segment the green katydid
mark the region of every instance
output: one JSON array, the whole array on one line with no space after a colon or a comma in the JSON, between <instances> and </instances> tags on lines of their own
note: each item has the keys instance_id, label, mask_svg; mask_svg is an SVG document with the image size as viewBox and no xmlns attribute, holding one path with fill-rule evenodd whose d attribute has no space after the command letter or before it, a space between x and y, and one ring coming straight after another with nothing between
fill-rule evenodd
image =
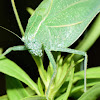
<instances>
[{"instance_id":1,"label":"green katydid","mask_svg":"<svg viewBox=\"0 0 100 100\"><path fill-rule=\"evenodd\" d=\"M23 46L15 46L7 49L1 56L3 56L7 54L11 51L24 50L28 50L30 53L40 57L42 56L42 52L44 49L53 67L54 71L50 82L48 86L48 88L46 94L47 100L49 95L49 90L53 80L57 72L57 67L51 51L58 51L72 53L82 55L85 57L84 62L84 92L86 92L86 78L87 60L87 55L84 51L80 51L68 48L70 46L81 36L83 32L92 20L100 10L99 4L100 6L100 0L95 0L97 1L91 0L43 0L41 4L37 8L34 13L29 19L26 29L25 34L22 38L21 40L23 41L25 45Z\"/></svg>"}]
</instances>

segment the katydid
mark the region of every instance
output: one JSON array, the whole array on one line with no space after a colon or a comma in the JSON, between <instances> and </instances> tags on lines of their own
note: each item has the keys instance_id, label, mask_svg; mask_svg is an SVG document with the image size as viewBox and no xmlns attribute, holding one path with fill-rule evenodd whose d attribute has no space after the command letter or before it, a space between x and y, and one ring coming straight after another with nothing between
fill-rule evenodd
<instances>
[{"instance_id":1,"label":"katydid","mask_svg":"<svg viewBox=\"0 0 100 100\"><path fill-rule=\"evenodd\" d=\"M46 53L53 67L54 71L50 82L48 86L48 88L46 94L47 100L49 95L49 90L53 80L57 72L57 68L56 63L52 54L51 51L56 51L72 53L80 55L82 55L85 57L84 60L84 92L86 92L86 78L87 60L87 56L86 52L82 51L80 51L68 48L70 46L81 36L84 31L91 21L96 15L100 10L99 3L100 5L100 0L95 0L97 1L91 0L43 0L41 4L37 8L32 16L29 18L27 26L25 31L25 35L23 36L21 40L24 42L24 46L16 46L8 48L1 56L3 56L7 54L11 51L23 50L27 50L32 54L34 54L34 56L38 56L41 57L42 55L42 53L43 49Z\"/></svg>"}]
</instances>

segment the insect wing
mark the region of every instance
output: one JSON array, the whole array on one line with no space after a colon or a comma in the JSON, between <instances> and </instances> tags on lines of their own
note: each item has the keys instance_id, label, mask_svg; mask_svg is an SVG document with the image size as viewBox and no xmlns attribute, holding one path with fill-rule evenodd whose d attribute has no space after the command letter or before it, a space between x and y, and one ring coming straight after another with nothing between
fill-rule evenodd
<instances>
[{"instance_id":1,"label":"insect wing","mask_svg":"<svg viewBox=\"0 0 100 100\"><path fill-rule=\"evenodd\" d=\"M58 0L53 0L52 6L49 14L44 23L45 23L45 24L48 28L50 31L50 32L52 39L52 44L54 47L58 45L58 46L63 47L67 47L74 43L79 37L83 32L92 20L100 10L100 0L95 0L97 1L91 0L59 0L59 3Z\"/></svg>"},{"instance_id":2,"label":"insect wing","mask_svg":"<svg viewBox=\"0 0 100 100\"><path fill-rule=\"evenodd\" d=\"M25 33L26 37L33 38L37 35L37 39L38 40L44 44L47 45L50 43L51 47L56 47L54 48L61 47L68 47L76 41L81 35L92 20L100 10L100 0L95 0L97 1L91 0L56 0L44 0L35 11L34 15L31 16L28 22L28 24ZM38 39L40 37L42 38ZM47 40L49 40L49 42L48 42Z\"/></svg>"}]
</instances>

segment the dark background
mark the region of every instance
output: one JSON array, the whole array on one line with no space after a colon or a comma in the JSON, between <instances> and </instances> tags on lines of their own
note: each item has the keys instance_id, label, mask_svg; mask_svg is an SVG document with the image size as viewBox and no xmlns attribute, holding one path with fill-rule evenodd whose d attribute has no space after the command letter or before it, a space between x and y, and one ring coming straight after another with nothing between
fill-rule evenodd
<instances>
[{"instance_id":1,"label":"dark background","mask_svg":"<svg viewBox=\"0 0 100 100\"><path fill-rule=\"evenodd\" d=\"M39 74L38 73L37 67L36 66L30 54L26 51L20 52L21 51L17 52L12 52L8 54L7 53L7 57L19 65L23 70L27 72L30 77L36 82L36 80ZM20 31L17 24L13 11L10 0L0 0L0 25L1 25L10 30L14 32L20 36L21 37ZM39 5L42 0L15 0L15 2L21 21L24 28L24 31L27 24L28 19L30 16L28 12L26 11L26 7L30 7L34 9ZM9 47L23 44L23 42L22 41L12 34L8 32L7 31L0 28L0 47L1 47L5 50ZM88 67L90 67L99 66L100 64L99 55L100 57L100 37L90 49L87 53L88 53ZM4 74L0 73L0 95L6 94L5 93L5 81ZM47 57L45 54L45 62L48 62ZM76 45L75 44L70 47L74 48ZM66 53L62 53L62 55L66 55ZM45 65L48 63L44 64ZM82 39L82 36L81 37Z\"/></svg>"}]
</instances>

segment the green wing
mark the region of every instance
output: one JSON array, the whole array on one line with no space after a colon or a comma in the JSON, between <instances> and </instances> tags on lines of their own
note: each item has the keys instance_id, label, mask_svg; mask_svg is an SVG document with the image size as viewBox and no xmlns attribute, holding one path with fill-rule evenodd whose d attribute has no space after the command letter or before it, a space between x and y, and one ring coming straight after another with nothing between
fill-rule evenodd
<instances>
[{"instance_id":1,"label":"green wing","mask_svg":"<svg viewBox=\"0 0 100 100\"><path fill-rule=\"evenodd\" d=\"M95 0L97 1L93 0L53 0L53 2L50 13L49 14L44 23L46 24L46 25L49 29L52 37L52 41L54 45L55 48L55 45L58 46L68 47L69 46L76 41L86 28L93 19L97 14L100 10L100 0Z\"/></svg>"},{"instance_id":2,"label":"green wing","mask_svg":"<svg viewBox=\"0 0 100 100\"><path fill-rule=\"evenodd\" d=\"M50 47L67 47L74 43L79 37L83 32L89 24L97 14L100 10L100 0L43 0L43 1L35 11L34 15L31 16L28 23L25 34L26 34L26 36L30 38L32 37L36 37L37 39L38 40L47 46L49 43Z\"/></svg>"}]
</instances>

